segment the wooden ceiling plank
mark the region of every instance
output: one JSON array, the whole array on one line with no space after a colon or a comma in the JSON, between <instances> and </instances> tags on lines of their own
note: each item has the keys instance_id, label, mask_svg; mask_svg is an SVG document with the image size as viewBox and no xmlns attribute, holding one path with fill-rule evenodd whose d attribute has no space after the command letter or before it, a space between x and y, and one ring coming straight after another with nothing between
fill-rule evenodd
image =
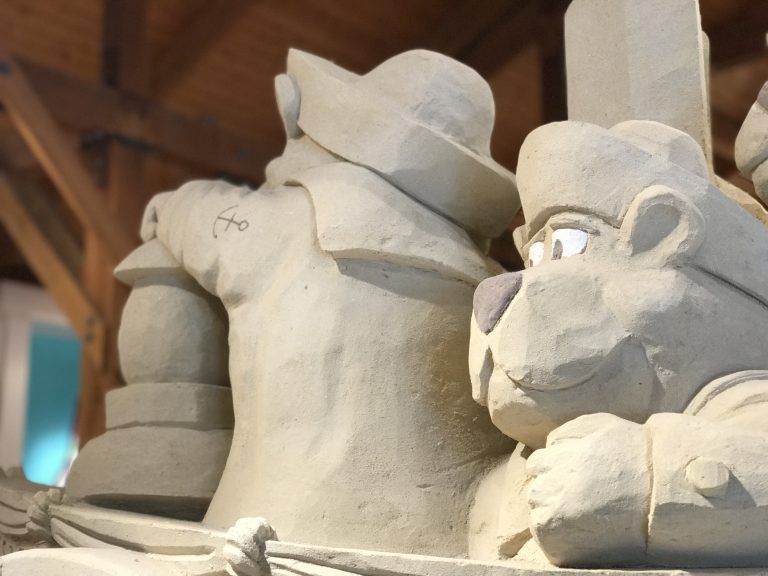
<instances>
[{"instance_id":1,"label":"wooden ceiling plank","mask_svg":"<svg viewBox=\"0 0 768 576\"><path fill-rule=\"evenodd\" d=\"M106 85L118 87L132 93L145 94L149 86L150 79L149 70L149 46L146 36L148 4L146 0L104 0L104 9L102 31L102 80Z\"/></svg>"},{"instance_id":2,"label":"wooden ceiling plank","mask_svg":"<svg viewBox=\"0 0 768 576\"><path fill-rule=\"evenodd\" d=\"M453 56L473 68L486 78L489 78L525 46L535 41L541 30L540 5L537 0L518 0L507 3L507 9L503 16L498 18L491 28L487 29L471 44L465 49Z\"/></svg>"},{"instance_id":3,"label":"wooden ceiling plank","mask_svg":"<svg viewBox=\"0 0 768 576\"><path fill-rule=\"evenodd\" d=\"M27 177L23 177L19 171L15 169L11 173L6 169L6 174L13 174L6 176L12 183L17 196L23 199L24 207L51 245L55 247L60 260L73 276L77 275L82 266L83 258L82 248L75 234L66 223L66 219L60 212L55 198L51 199L51 194L56 192L45 190L39 183Z\"/></svg>"},{"instance_id":4,"label":"wooden ceiling plank","mask_svg":"<svg viewBox=\"0 0 768 576\"><path fill-rule=\"evenodd\" d=\"M148 45L146 34L147 12L148 8L146 0L104 0L104 14L102 38L102 83L132 94L143 94L148 87L150 78L147 65ZM118 216L138 230L146 199L143 172L145 154L137 147L119 138L110 137L103 140L105 144L101 152L106 169L105 178L106 192L113 215ZM89 242L87 248L93 243ZM109 274L111 280L111 268Z\"/></svg>"},{"instance_id":5,"label":"wooden ceiling plank","mask_svg":"<svg viewBox=\"0 0 768 576\"><path fill-rule=\"evenodd\" d=\"M546 26L542 26L541 33L537 35L537 40L541 72L542 123L546 123L567 120L568 116L567 97L567 83L564 20L569 1L559 0L542 0L540 18L547 22Z\"/></svg>"},{"instance_id":6,"label":"wooden ceiling plank","mask_svg":"<svg viewBox=\"0 0 768 576\"><path fill-rule=\"evenodd\" d=\"M430 32L423 42L423 47L449 55L458 55L469 49L474 42L479 38L501 18L504 18L509 8L509 0L464 0L459 5L448 11L438 26Z\"/></svg>"},{"instance_id":7,"label":"wooden ceiling plank","mask_svg":"<svg viewBox=\"0 0 768 576\"><path fill-rule=\"evenodd\" d=\"M183 31L170 45L168 49L155 60L151 78L151 90L158 94L164 94L174 87L190 70L228 31L249 4L248 0L208 0L197 9Z\"/></svg>"},{"instance_id":8,"label":"wooden ceiling plank","mask_svg":"<svg viewBox=\"0 0 768 576\"><path fill-rule=\"evenodd\" d=\"M709 38L710 50L710 59L713 69L724 68L737 65L756 57L768 55L768 50L766 46L766 33L768 29L768 10L763 2L751 2L735 16L709 30L705 30Z\"/></svg>"},{"instance_id":9,"label":"wooden ceiling plank","mask_svg":"<svg viewBox=\"0 0 768 576\"><path fill-rule=\"evenodd\" d=\"M45 286L54 300L68 318L74 330L81 339L87 352L97 366L102 366L105 347L105 330L104 323L99 313L82 290L74 275L60 255L58 249L43 231L42 227L26 204L24 193L9 173L0 173L0 220L17 247L22 253L37 277ZM39 206L34 209L39 212Z\"/></svg>"},{"instance_id":10,"label":"wooden ceiling plank","mask_svg":"<svg viewBox=\"0 0 768 576\"><path fill-rule=\"evenodd\" d=\"M86 229L93 231L109 252L111 258L117 262L130 252L137 242L129 232L110 218L104 197L98 189L64 134L51 115L48 108L13 56L0 47L0 99L14 124L50 178Z\"/></svg>"},{"instance_id":11,"label":"wooden ceiling plank","mask_svg":"<svg viewBox=\"0 0 768 576\"><path fill-rule=\"evenodd\" d=\"M80 131L101 130L124 137L139 147L159 150L176 159L223 173L258 184L264 180L264 165L278 152L272 139L239 134L171 111L156 102L84 80L26 61L17 60L50 111L65 127Z\"/></svg>"}]
</instances>

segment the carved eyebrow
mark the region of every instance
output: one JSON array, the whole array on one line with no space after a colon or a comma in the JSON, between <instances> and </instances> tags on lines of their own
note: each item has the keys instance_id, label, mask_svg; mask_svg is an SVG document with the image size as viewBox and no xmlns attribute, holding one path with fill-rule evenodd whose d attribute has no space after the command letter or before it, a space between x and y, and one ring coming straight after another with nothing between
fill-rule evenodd
<instances>
[{"instance_id":1,"label":"carved eyebrow","mask_svg":"<svg viewBox=\"0 0 768 576\"><path fill-rule=\"evenodd\" d=\"M547 230L555 230L559 228L573 228L581 230L595 236L600 236L600 227L605 225L612 226L599 217L589 214L571 211L557 213L550 217L545 223L526 243L519 252L527 260L530 246L537 242L544 241Z\"/></svg>"},{"instance_id":2,"label":"carved eyebrow","mask_svg":"<svg viewBox=\"0 0 768 576\"><path fill-rule=\"evenodd\" d=\"M561 228L573 228L578 229L593 235L599 235L601 226L607 224L605 221L595 216L584 214L583 213L561 213L553 215L542 228L543 231L548 228L554 230Z\"/></svg>"}]
</instances>

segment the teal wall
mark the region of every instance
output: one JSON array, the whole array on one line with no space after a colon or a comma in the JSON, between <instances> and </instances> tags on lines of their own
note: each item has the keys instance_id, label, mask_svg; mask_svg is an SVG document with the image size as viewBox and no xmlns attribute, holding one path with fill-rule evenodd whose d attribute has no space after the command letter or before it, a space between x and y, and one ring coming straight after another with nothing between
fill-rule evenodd
<instances>
[{"instance_id":1,"label":"teal wall","mask_svg":"<svg viewBox=\"0 0 768 576\"><path fill-rule=\"evenodd\" d=\"M23 469L28 479L34 482L52 485L59 484L63 479L76 450L77 440L75 427L79 392L81 347L78 339L70 329L46 324L32 324L29 351L29 374L27 408L23 455Z\"/></svg>"}]
</instances>

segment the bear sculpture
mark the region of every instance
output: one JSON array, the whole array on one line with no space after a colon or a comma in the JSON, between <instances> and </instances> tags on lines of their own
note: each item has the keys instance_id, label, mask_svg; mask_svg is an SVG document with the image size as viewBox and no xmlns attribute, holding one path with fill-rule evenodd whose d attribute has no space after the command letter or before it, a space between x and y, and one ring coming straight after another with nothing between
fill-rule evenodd
<instances>
[{"instance_id":1,"label":"bear sculpture","mask_svg":"<svg viewBox=\"0 0 768 576\"><path fill-rule=\"evenodd\" d=\"M475 293L470 358L474 397L487 407L497 428L526 445L483 482L473 513L475 555L526 556L538 547L552 564L571 567L603 567L637 565L708 567L768 565L768 418L768 228L712 185L700 147L685 133L652 121L626 121L610 129L570 121L543 126L530 134L521 148L517 177L526 223L514 236L528 267L483 281Z\"/></svg>"}]
</instances>

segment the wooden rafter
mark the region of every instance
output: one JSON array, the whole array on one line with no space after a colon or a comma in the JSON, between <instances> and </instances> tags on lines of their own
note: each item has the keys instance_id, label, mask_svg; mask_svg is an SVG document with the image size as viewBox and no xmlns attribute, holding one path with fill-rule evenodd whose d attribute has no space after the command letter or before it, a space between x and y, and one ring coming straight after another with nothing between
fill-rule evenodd
<instances>
[{"instance_id":1,"label":"wooden rafter","mask_svg":"<svg viewBox=\"0 0 768 576\"><path fill-rule=\"evenodd\" d=\"M535 40L540 31L540 6L538 0L517 0L513 2L508 2L506 12L500 17L471 44L461 52L456 54L455 57L473 68L486 78L490 78L520 50Z\"/></svg>"},{"instance_id":2,"label":"wooden rafter","mask_svg":"<svg viewBox=\"0 0 768 576\"><path fill-rule=\"evenodd\" d=\"M447 14L439 26L429 32L423 42L423 47L447 54L467 64L489 79L522 49L531 44L546 43L543 56L552 70L560 65L561 56L557 53L563 45L556 46L555 35L562 34L562 18L570 0L480 0L474 1L466 0Z\"/></svg>"},{"instance_id":3,"label":"wooden rafter","mask_svg":"<svg viewBox=\"0 0 768 576\"><path fill-rule=\"evenodd\" d=\"M749 2L742 11L725 22L717 25L712 29L706 31L709 38L711 64L713 68L723 68L739 64L761 55L768 55L768 50L766 46L766 32L768 32L768 10L764 2Z\"/></svg>"},{"instance_id":4,"label":"wooden rafter","mask_svg":"<svg viewBox=\"0 0 768 576\"><path fill-rule=\"evenodd\" d=\"M540 18L548 24L542 27L538 40L541 71L542 123L566 120L568 115L567 105L566 66L564 28L564 18L569 2L564 0L541 0L540 9Z\"/></svg>"},{"instance_id":5,"label":"wooden rafter","mask_svg":"<svg viewBox=\"0 0 768 576\"><path fill-rule=\"evenodd\" d=\"M46 287L54 300L68 318L74 330L79 336L90 359L97 366L103 366L104 354L105 331L103 319L79 284L74 273L67 264L54 240L49 237L50 230L45 232L39 216L40 211L45 209L45 205L38 203L32 210L28 204L33 195L33 190L6 172L1 172L0 177L0 220L11 238L22 253L35 274ZM48 215L47 221L55 220L55 215Z\"/></svg>"},{"instance_id":6,"label":"wooden rafter","mask_svg":"<svg viewBox=\"0 0 768 576\"><path fill-rule=\"evenodd\" d=\"M41 97L13 56L4 49L0 47L0 100L12 121L50 178L86 229L93 231L107 250L111 259L116 263L128 254L137 241L128 231L111 220L103 195L97 188L66 136L53 118Z\"/></svg>"},{"instance_id":7,"label":"wooden rafter","mask_svg":"<svg viewBox=\"0 0 768 576\"><path fill-rule=\"evenodd\" d=\"M445 16L438 26L429 32L423 43L423 47L449 55L459 55L465 53L482 38L485 33L496 25L500 19L505 19L510 8L510 0L464 0L451 10L447 11Z\"/></svg>"},{"instance_id":8,"label":"wooden rafter","mask_svg":"<svg viewBox=\"0 0 768 576\"><path fill-rule=\"evenodd\" d=\"M716 153L733 163L735 154L734 149L735 141L741 126L741 121L713 107L711 113L713 128L713 145L716 149Z\"/></svg>"},{"instance_id":9,"label":"wooden rafter","mask_svg":"<svg viewBox=\"0 0 768 576\"><path fill-rule=\"evenodd\" d=\"M68 270L75 276L82 269L83 257L82 246L78 239L77 232L71 228L62 212L64 208L51 191L46 188L39 182L14 169L8 168L4 174L11 172L6 178L13 184L13 188L17 195L22 198L25 209L55 249L59 259Z\"/></svg>"},{"instance_id":10,"label":"wooden rafter","mask_svg":"<svg viewBox=\"0 0 768 576\"><path fill-rule=\"evenodd\" d=\"M259 184L264 180L264 164L277 152L274 141L257 135L247 136L172 112L156 102L129 94L124 91L84 81L26 61L18 62L51 112L62 125L80 132L99 130L125 139L137 148L160 152L185 162Z\"/></svg>"},{"instance_id":11,"label":"wooden rafter","mask_svg":"<svg viewBox=\"0 0 768 576\"><path fill-rule=\"evenodd\" d=\"M562 34L562 23L563 15L569 4L569 0L517 0L513 2L501 0L484 0L472 1L466 0L447 15L441 24L427 35L423 43L425 47L448 54L472 67L485 77L490 78L522 49L528 45L545 42L544 58L551 64L550 68L555 69L560 65L557 45L553 47L555 35Z\"/></svg>"},{"instance_id":12,"label":"wooden rafter","mask_svg":"<svg viewBox=\"0 0 768 576\"><path fill-rule=\"evenodd\" d=\"M179 82L200 59L209 50L224 36L250 2L246 0L207 0L192 16L180 35L172 41L168 49L155 60L152 70L151 91L162 95Z\"/></svg>"},{"instance_id":13,"label":"wooden rafter","mask_svg":"<svg viewBox=\"0 0 768 576\"><path fill-rule=\"evenodd\" d=\"M119 87L137 94L145 94L149 86L149 46L145 38L147 10L147 0L104 0L104 8L102 32L102 79L106 85Z\"/></svg>"}]
</instances>

